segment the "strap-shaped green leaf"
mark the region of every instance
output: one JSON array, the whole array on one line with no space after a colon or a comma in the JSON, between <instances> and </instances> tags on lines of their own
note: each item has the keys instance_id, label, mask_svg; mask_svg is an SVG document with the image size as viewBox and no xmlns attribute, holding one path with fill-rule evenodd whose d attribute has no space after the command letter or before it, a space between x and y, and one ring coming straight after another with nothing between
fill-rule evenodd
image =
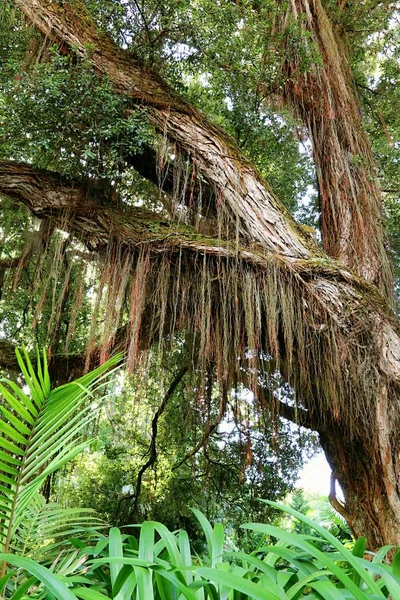
<instances>
[{"instance_id":1,"label":"strap-shaped green leaf","mask_svg":"<svg viewBox=\"0 0 400 600\"><path fill-rule=\"evenodd\" d=\"M19 472L15 467L10 466L6 463L2 461L0 461L0 472L2 471L5 473L7 473L17 476Z\"/></svg>"},{"instance_id":2,"label":"strap-shaped green leaf","mask_svg":"<svg viewBox=\"0 0 400 600\"><path fill-rule=\"evenodd\" d=\"M4 421L0 420L0 431L2 432L12 440L17 443L23 445L23 446L27 444L28 440L28 439L20 434L15 428Z\"/></svg>"},{"instance_id":3,"label":"strap-shaped green leaf","mask_svg":"<svg viewBox=\"0 0 400 600\"><path fill-rule=\"evenodd\" d=\"M3 406L0 406L0 411L5 418L9 421L11 425L23 435L27 435L29 436L31 432L29 427L27 427L24 423L24 422L19 419Z\"/></svg>"},{"instance_id":4,"label":"strap-shaped green leaf","mask_svg":"<svg viewBox=\"0 0 400 600\"><path fill-rule=\"evenodd\" d=\"M0 436L0 447L5 448L3 449L7 450L13 454L16 454L22 456L24 455L24 449L22 449L8 440L2 436Z\"/></svg>"},{"instance_id":5,"label":"strap-shaped green leaf","mask_svg":"<svg viewBox=\"0 0 400 600\"><path fill-rule=\"evenodd\" d=\"M31 396L36 406L40 409L45 398L43 390L42 390L35 374L33 371L31 363L29 358L26 353L25 360L27 361L26 365L18 349L16 349L16 355L18 364L25 378L26 383L29 388Z\"/></svg>"},{"instance_id":6,"label":"strap-shaped green leaf","mask_svg":"<svg viewBox=\"0 0 400 600\"><path fill-rule=\"evenodd\" d=\"M17 465L19 466L21 461L18 459L0 450L0 461L10 464Z\"/></svg>"},{"instance_id":7,"label":"strap-shaped green leaf","mask_svg":"<svg viewBox=\"0 0 400 600\"><path fill-rule=\"evenodd\" d=\"M37 371L38 379L46 397L50 394L51 385L48 370L48 364L46 351L47 350L43 349L42 354L42 361L40 354L39 349L40 348L36 347L36 353Z\"/></svg>"},{"instance_id":8,"label":"strap-shaped green leaf","mask_svg":"<svg viewBox=\"0 0 400 600\"><path fill-rule=\"evenodd\" d=\"M32 425L34 424L34 419L29 410L31 410L33 406L30 402L29 398L23 393L22 397L18 396L17 398L12 395L7 389L4 385L0 384L0 392L6 401L12 409L26 421ZM31 413L37 416L37 411Z\"/></svg>"},{"instance_id":9,"label":"strap-shaped green leaf","mask_svg":"<svg viewBox=\"0 0 400 600\"><path fill-rule=\"evenodd\" d=\"M55 596L59 600L76 600L76 597L59 577L48 569L28 558L1 553L0 556L0 560L8 562L15 566L23 569L35 576L40 582L44 584L45 588Z\"/></svg>"},{"instance_id":10,"label":"strap-shaped green leaf","mask_svg":"<svg viewBox=\"0 0 400 600\"><path fill-rule=\"evenodd\" d=\"M20 400L23 405L27 407L29 411L33 416L33 417L37 417L38 413L38 409L34 405L28 396L19 388L15 382L2 378L0 381L7 383L7 385L12 391L16 398ZM0 391L9 402L13 401L12 400L11 396L7 396L7 391L0 383ZM34 422L32 419L31 423L33 424ZM27 421L29 419L26 417Z\"/></svg>"}]
</instances>

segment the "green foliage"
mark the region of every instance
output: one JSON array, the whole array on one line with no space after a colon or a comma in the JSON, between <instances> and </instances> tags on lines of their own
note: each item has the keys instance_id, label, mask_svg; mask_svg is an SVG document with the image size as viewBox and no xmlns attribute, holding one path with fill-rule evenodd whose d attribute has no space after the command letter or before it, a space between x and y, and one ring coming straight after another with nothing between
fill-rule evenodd
<instances>
[{"instance_id":1,"label":"green foliage","mask_svg":"<svg viewBox=\"0 0 400 600\"><path fill-rule=\"evenodd\" d=\"M121 360L121 356L117 355L102 366L73 382L51 390L46 353L42 357L37 352L37 366L35 370L27 352L24 348L22 356L17 349L17 360L25 380L26 391L11 380L1 379L0 390L2 397L0 428L2 436L0 440L0 506L1 510L0 533L1 550L6 553L12 551L24 554L34 550L44 539L48 545L55 536L58 541L71 533L71 528L79 530L82 517L86 527L100 526L100 521L92 517L88 511L66 511L56 506L45 506L39 492L47 478L72 459L88 445L88 440L83 441L89 425L96 416L96 411L87 400L101 387L107 371Z\"/></svg>"},{"instance_id":2,"label":"green foliage","mask_svg":"<svg viewBox=\"0 0 400 600\"><path fill-rule=\"evenodd\" d=\"M292 500L290 504L290 507L304 515L307 516L311 508L311 506L308 501L304 493L303 489L299 488L294 490L292 494ZM304 534L309 535L311 531L310 527L306 522L296 520L295 518L293 528L294 533Z\"/></svg>"},{"instance_id":3,"label":"green foliage","mask_svg":"<svg viewBox=\"0 0 400 600\"><path fill-rule=\"evenodd\" d=\"M143 145L153 139L146 122L146 111L129 106L129 102L115 94L109 81L105 78L101 79L94 73L89 59L78 59L61 55L56 48L51 47L47 52L46 60L27 70L21 72L17 79L9 81L4 88L0 108L0 120L3 126L1 153L19 160L25 160L27 156L38 166L52 169L73 177L86 176L118 180L119 174L125 165L124 157L140 152Z\"/></svg>"},{"instance_id":4,"label":"green foliage","mask_svg":"<svg viewBox=\"0 0 400 600\"><path fill-rule=\"evenodd\" d=\"M391 7L378 6L373 10L355 8L357 19L357 27L352 24L350 45L353 62L352 66L362 105L366 126L378 166L379 181L383 194L386 223L386 230L388 234L388 248L392 253L396 277L399 281L400 274L399 269L400 245L399 231L400 217L399 208L400 186L400 172L398 167L400 158L400 149L398 140L400 139L400 89L399 85L400 73L400 24L398 11L393 13Z\"/></svg>"},{"instance_id":5,"label":"green foliage","mask_svg":"<svg viewBox=\"0 0 400 600\"><path fill-rule=\"evenodd\" d=\"M0 62L1 66L0 75L0 89L1 91L3 85L7 85L12 80L16 78L19 73L25 57L29 41L38 35L34 32L31 27L22 25L21 20L21 15L11 0L4 0L0 7L0 33L1 37L0 50ZM0 107L3 103L2 92L0 91Z\"/></svg>"},{"instance_id":6,"label":"green foliage","mask_svg":"<svg viewBox=\"0 0 400 600\"><path fill-rule=\"evenodd\" d=\"M289 3L284 2L244 0L240 2L135 0L85 0L101 26L149 68L159 72L197 106L229 132L293 212L315 178L310 153L298 150L306 132L275 102L282 90L281 64L295 54L300 72L305 74L321 61L304 28L304 14L283 24ZM121 202L132 202L149 203L148 188L138 186L125 159L155 141L154 132L146 124L147 113L115 95L108 80L98 78L91 67L89 47L86 58L64 55L28 28L8 0L0 8L0 152L2 157L23 160L75 177L88 176L92 181L102 179L107 192L123 191ZM157 441L158 461L145 475L139 506L141 516L166 521L171 529L184 524L189 532L198 532L198 524L188 515L187 506L196 503L210 519L224 515L236 530L244 512L253 520L263 519L270 508L255 501L258 496L276 498L286 494L301 463L301 455L289 426L263 415L242 422L235 415L233 436L217 427L197 457L172 470L195 445L216 414L218 391L210 399L199 393L191 396L185 390L173 397L161 420ZM365 0L340 13L336 2L324 2L341 28L340 33L352 49L353 70L363 95L364 111L387 198L388 229L395 258L400 257L399 224L399 123L399 29L396 19L385 4ZM78 327L70 327L73 300L83 263L73 255L82 250L51 240L46 258L32 261L21 270L19 292L11 297L15 273L9 275L6 298L1 304L1 333L14 340L54 339L53 351L61 350L60 340L74 338L68 349L81 352L86 344L88 302L96 286L85 280ZM149 448L148 425L165 390L155 383L160 372L151 374L148 391L139 399L143 411L135 428L131 424L138 416L126 391L115 401L113 417L100 421L101 442L93 453L83 454L75 460L80 470L63 474L69 478L69 501L83 505L90 499L109 518L116 514L126 484L133 488ZM82 513L44 505L36 487L22 518L17 519L18 543L26 548L25 553L35 554L43 535L51 540L49 511L53 510L55 532L63 521L67 533ZM185 572L173 571L161 563L157 567L112 568L109 582L107 567L97 567L96 574L104 584L103 591L118 597L124 576L137 588L154 585L161 598L172 580L186 586ZM21 256L26 238L35 233L36 222L9 202L1 200L1 259ZM231 573L243 594L269 575L255 568L249 573L231 558L211 575L220 581L214 586L199 575L198 590L191 588L196 599L222 590L232 564L238 569ZM299 555L276 565L279 573L273 581L287 593L300 577L320 569L321 556L299 546ZM31 432L31 424L7 407L14 438L4 438L9 445L3 478L3 504L10 508L9 490L21 492L8 481L22 465L19 455L10 450ZM343 597L336 573L317 575L316 583L305 588L310 597ZM121 548L136 560L133 538L123 537L114 529L111 540L103 539L109 555ZM37 465L49 458L55 469L77 449L52 454L44 442L32 459ZM53 322L54 311L61 303L66 271L70 273L71 296L65 302L61 324ZM395 584L382 582L387 571L377 560L382 592L387 595ZM263 529L244 529L242 541L246 548ZM82 598L105 594L89 586L73 593ZM310 533L310 523L302 520L289 535ZM129 498L118 516L120 523L130 521ZM161 543L160 560L178 560L176 552L170 556ZM13 400L31 416L25 395ZM188 564L192 565L186 537L181 533L182 544ZM272 458L276 437L281 438L279 460ZM50 468L48 464L35 480L40 488ZM52 252L60 263L67 257L62 269L53 268ZM73 420L71 435L86 428ZM46 286L53 292L40 304ZM65 593L54 587L49 593L55 595ZM306 219L314 220L316 211L312 209ZM30 48L36 48L36 54L28 60ZM196 535L191 545L201 549ZM161 538L166 531L154 526ZM46 576L40 570L34 574L39 578ZM298 498L297 508L305 509Z\"/></svg>"},{"instance_id":7,"label":"green foliage","mask_svg":"<svg viewBox=\"0 0 400 600\"><path fill-rule=\"evenodd\" d=\"M189 3L176 0L167 3L156 0L117 2L88 0L87 5L103 29L108 30L117 42L135 51L135 57L153 69L162 71L162 75L193 103L226 128L268 180L274 190L291 209L295 210L301 197L314 182L314 173L309 153L300 152L294 121L287 112L270 106L268 99L281 83L277 55L281 41L278 33L272 31L271 18L279 20L285 12L271 1L265 2L260 12L250 10L250 6L209 2ZM13 27L4 21L5 65L4 77L0 81L0 121L2 125L0 152L3 156L23 160L75 177L85 175L124 183L131 178L125 160L130 154L140 153L143 144L154 142L154 134L146 123L146 110L136 108L113 92L107 79L97 77L90 65L90 48L86 58L64 56L54 47L48 47L45 40L36 40L31 30L18 24L18 12ZM286 35L298 39L301 48L305 48L301 26L292 21ZM30 57L32 46L37 47L36 56ZM18 38L19 42L14 49L13 38ZM149 191L142 189L142 195L147 196Z\"/></svg>"},{"instance_id":8,"label":"green foliage","mask_svg":"<svg viewBox=\"0 0 400 600\"><path fill-rule=\"evenodd\" d=\"M321 500L317 500L313 505L312 517L321 525L324 526L327 530L344 544L352 541L352 535L348 525L344 518L334 509L327 498L322 498Z\"/></svg>"},{"instance_id":9,"label":"green foliage","mask_svg":"<svg viewBox=\"0 0 400 600\"><path fill-rule=\"evenodd\" d=\"M156 357L147 370L147 374L125 379L123 389L109 398L98 424L99 437L91 452L82 454L62 472L53 489L53 498L68 506L88 506L95 509L106 521L118 526L147 519L161 521L172 530L184 527L192 538L197 538L198 524L187 507L193 506L203 511L209 519L221 519L230 526L229 536L244 547L253 543L251 533L240 528L244 511L253 521L274 518L270 506L257 502L259 497L276 500L283 499L290 490L306 457L314 453L315 437L307 432L293 430L290 424L264 410L260 411L253 406L251 396L243 388L228 394L225 417L210 433L194 454L190 455L217 417L222 394L211 373L203 389L196 389L195 373L179 386L169 400L159 420L156 441L157 459L143 475L139 497L136 503L136 488L139 471L149 458L151 423L176 372L189 361L187 347L177 342L173 355L161 365Z\"/></svg>"},{"instance_id":10,"label":"green foliage","mask_svg":"<svg viewBox=\"0 0 400 600\"><path fill-rule=\"evenodd\" d=\"M42 494L38 493L33 496L26 509L15 539L17 543L13 544L13 550L18 549L18 555L31 557L42 562L53 560L64 546L69 544L70 536L78 536L82 539L89 539L98 534L98 531L105 527L105 523L96 514L94 510L83 508L65 508L55 503L48 503Z\"/></svg>"},{"instance_id":11,"label":"green foliage","mask_svg":"<svg viewBox=\"0 0 400 600\"><path fill-rule=\"evenodd\" d=\"M101 600L107 598L118 600L172 600L178 598L193 600L298 600L303 597L313 600L375 600L399 597L398 553L391 566L385 559L390 548L384 548L369 560L364 559L365 540L359 539L352 553L327 531L297 511L274 504L275 508L280 508L310 527L310 535L297 534L259 523L244 524L245 529L262 532L265 537L265 545L248 554L240 551L224 553L224 531L220 523L212 526L202 513L195 511L206 540L206 550L201 556L191 557L191 542L185 530L172 533L161 523L148 521L139 526L139 538L115 528L111 529L108 536L101 536L95 546L88 546L76 540L84 564L75 563L75 572L62 575L47 569L33 561L19 557L8 557L10 563L24 570L32 592L29 597L44 598L48 592L60 600L76 599ZM7 586L8 580L4 577L0 585Z\"/></svg>"}]
</instances>

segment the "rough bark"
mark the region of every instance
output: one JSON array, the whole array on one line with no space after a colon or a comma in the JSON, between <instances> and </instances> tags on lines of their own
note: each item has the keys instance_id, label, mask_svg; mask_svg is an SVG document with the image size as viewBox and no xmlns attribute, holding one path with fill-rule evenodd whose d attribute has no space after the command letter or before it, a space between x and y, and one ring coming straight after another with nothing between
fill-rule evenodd
<instances>
[{"instance_id":1,"label":"rough bark","mask_svg":"<svg viewBox=\"0 0 400 600\"><path fill-rule=\"evenodd\" d=\"M330 498L331 503L346 519L355 537L362 535L366 537L370 548L376 549L388 543L400 546L400 523L398 450L399 444L398 433L389 441L388 436L394 433L390 423L382 421L387 416L379 415L377 421L378 434L372 438L362 437L356 441L347 435L346 425L333 422L331 427L319 432L321 444L334 475L343 490L345 502L343 506L334 496ZM378 401L378 410L382 409L383 401Z\"/></svg>"},{"instance_id":2,"label":"rough bark","mask_svg":"<svg viewBox=\"0 0 400 600\"><path fill-rule=\"evenodd\" d=\"M219 260L234 260L257 272L266 271L274 264L284 271L296 275L296 284L306 290L307 296L316 299L325 316L325 323L319 324L317 311L309 324L311 335L319 335L318 328L338 328L345 339L359 335L352 351L356 352L366 325L371 330L378 362L375 366L380 372L380 380L385 380L390 389L390 398L384 397L374 410L378 411L376 435L369 429L369 446L365 445L366 428L360 423L360 432L354 432L345 421L338 406L327 407L323 416L316 409L317 390L309 390L309 397L303 396L306 413L281 406L281 413L288 418L301 417L307 425L320 432L322 444L331 462L348 500L346 508L350 523L356 533L367 535L373 547L385 541L397 542L397 528L393 529L390 537L378 536L377 517L362 520L357 509L362 501L348 484L358 481L349 465L343 466L343 461L355 455L341 452L341 446L345 440L350 449L356 447L364 462L386 476L379 479L390 487L380 495L381 505L374 504L387 519L390 514L392 524L396 522L397 517L392 508L398 502L396 460L388 464L388 451L397 444L394 435L400 378L400 341L395 320L386 310L383 301L373 287L332 260L313 257L307 260L293 258L283 255L272 255L260 247L238 246L235 240L222 240L201 236L189 227L158 220L158 216L141 209L120 209L82 183L65 180L56 174L15 163L2 161L0 165L0 192L24 203L39 218L52 218L54 226L68 230L75 235L93 251L102 252L113 239L131 253L133 264L139 248L146 244L155 255L184 252L185 261L196 261L199 253L214 257ZM79 370L85 365L80 357L71 360L70 368ZM289 371L285 374L285 360L281 365L282 373L292 380ZM285 354L284 341L281 341L281 356ZM343 368L348 357L343 353ZM386 501L387 507L383 513L381 509ZM384 411L390 410L390 418ZM57 370L57 359L53 367Z\"/></svg>"},{"instance_id":3,"label":"rough bark","mask_svg":"<svg viewBox=\"0 0 400 600\"><path fill-rule=\"evenodd\" d=\"M221 213L225 211L236 225L238 234L261 244L268 250L305 258L310 256L310 246L316 251L315 245L302 232L253 167L240 153L233 141L226 136L223 131L211 123L198 111L180 98L154 75L149 73L133 61L132 56L117 47L108 36L97 32L90 17L80 2L58 4L47 0L14 0L16 4L33 24L45 35L58 42L74 48L76 52L86 55L89 47L92 65L100 75L107 75L117 92L148 108L150 122L171 142L175 142L192 158L198 172L209 182L215 186Z\"/></svg>"},{"instance_id":4,"label":"rough bark","mask_svg":"<svg viewBox=\"0 0 400 600\"><path fill-rule=\"evenodd\" d=\"M22 202L38 218L52 221L52 231L56 227L69 232L86 245L89 250L101 254L111 242L122 245L134 255L141 246L147 246L155 253L186 251L188 255L201 253L222 258L234 258L253 268L266 270L273 261L284 269L295 272L304 285L311 288L312 292L331 315L333 321L346 328L346 319L341 317L341 308L345 305L360 308L364 306L363 296L367 295L371 306L365 305L365 310L371 310L370 317L376 319L376 326L382 329L382 338L387 345L381 368L395 381L400 381L400 359L397 364L398 324L382 298L372 285L352 273L337 262L323 256L317 251L306 259L279 253L273 253L259 244L237 244L236 240L202 236L189 226L166 220L146 209L137 207L123 208L89 183L64 178L53 172L35 168L27 164L0 160L0 193L18 202ZM283 245L284 240L280 240L279 246Z\"/></svg>"},{"instance_id":5,"label":"rough bark","mask_svg":"<svg viewBox=\"0 0 400 600\"><path fill-rule=\"evenodd\" d=\"M29 165L10 161L0 161L0 192L12 199L24 203L36 217L53 221L53 226L70 232L93 252L101 253L106 250L111 241L135 251L141 246L150 246L153 252L170 252L173 248L177 251L183 248L193 252L234 258L239 255L250 264L264 267L266 258L271 256L270 252L262 246L256 244L238 245L235 239L227 240L203 236L189 226L169 221L143 208L123 208L90 184L65 179L53 172L33 168ZM301 257L291 259L287 256L288 264L304 264ZM308 271L307 260L304 269Z\"/></svg>"},{"instance_id":6,"label":"rough bark","mask_svg":"<svg viewBox=\"0 0 400 600\"><path fill-rule=\"evenodd\" d=\"M340 30L336 31L320 0L292 0L292 10L296 19L305 16L304 28L311 34L311 40L316 46L322 61L304 74L299 66L299 57L291 55L283 66L286 73L284 91L285 99L307 125L312 143L321 201L321 227L324 250L370 282L374 283L389 300L392 294L392 272L384 245L381 193L378 185L376 167L360 111L360 103L354 84L347 54L340 37ZM309 42L305 41L305 49Z\"/></svg>"},{"instance_id":7,"label":"rough bark","mask_svg":"<svg viewBox=\"0 0 400 600\"><path fill-rule=\"evenodd\" d=\"M370 283L376 283L387 295L386 269L381 251L383 246L379 220L380 210L375 201L369 203L366 192L359 201L353 193L344 192L344 200L324 190L327 215L324 241L329 252L350 264L363 279L321 254L313 243L305 237L262 180L225 135L194 109L178 98L159 80L139 67L104 35L98 34L79 2L58 4L47 0L14 0L28 18L46 35L83 53L89 45L93 48L91 58L98 73L109 77L117 91L148 107L150 121L172 142L177 142L192 159L197 170L216 190L219 205L236 224L241 243L202 237L187 228L158 223L156 229L147 226L155 218L133 210L128 214L113 206L89 200L90 193L70 184L68 188L42 172L18 173L18 167L6 165L0 184L3 193L26 203L37 216L51 215L94 250L107 246L111 232L132 254L144 243L152 253L161 253L178 247L188 260L200 253L236 261L248 267L250 273L264 273L277 268L282 286L290 278L299 296L296 328L301 334L296 343L296 334L288 343L283 326L279 341L282 356L281 369L300 394L346 497L346 512L355 533L367 535L370 547L399 542L399 513L398 433L399 429L400 341L397 322L390 313L386 301ZM328 381L320 381L319 369L329 369L330 351L335 354ZM348 147L342 146L345 158L343 172L346 177L352 168ZM370 151L362 145L349 148L353 156ZM332 401L327 404L321 403L322 385L329 387L326 397ZM360 168L361 177L365 175L369 190L371 173ZM317 364L312 353L317 346L321 362ZM267 329L270 315L266 313L261 316ZM334 233L332 246L328 240L329 226ZM365 475L357 478L357 462ZM355 98L349 97L350 108L355 110ZM363 518L363 504L369 509ZM324 115L325 107L322 101L320 112ZM343 236L351 236L349 245ZM335 402L335 393L343 400ZM282 293L279 302L286 303ZM359 365L353 373L353 363Z\"/></svg>"},{"instance_id":8,"label":"rough bark","mask_svg":"<svg viewBox=\"0 0 400 600\"><path fill-rule=\"evenodd\" d=\"M326 252L378 287L390 303L392 291L391 270L384 244L381 195L377 180L376 168L369 140L363 125L359 102L341 32L329 19L321 0L294 0L291 4L292 13L297 21L301 14L305 19L303 26L309 33L321 57L321 64L303 74L299 68L297 57L291 56L284 65L287 74L284 90L286 101L307 126L312 142L321 201L321 225L323 245ZM332 427L320 433L322 446L345 495L345 515L354 533L363 533L378 546L390 540L394 544L400 544L400 527L398 435L392 421L391 408L385 384L379 383L376 387L376 431L374 437L362 436L355 445L347 433L345 423L332 423ZM385 352L388 347L383 343L380 351Z\"/></svg>"}]
</instances>

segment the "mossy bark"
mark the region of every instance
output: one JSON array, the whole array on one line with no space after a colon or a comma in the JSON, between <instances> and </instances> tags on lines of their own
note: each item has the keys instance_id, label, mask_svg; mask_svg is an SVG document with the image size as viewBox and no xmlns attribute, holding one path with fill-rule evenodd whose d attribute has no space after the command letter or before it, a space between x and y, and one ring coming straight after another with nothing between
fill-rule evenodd
<instances>
[{"instance_id":1,"label":"mossy bark","mask_svg":"<svg viewBox=\"0 0 400 600\"><path fill-rule=\"evenodd\" d=\"M312 143L320 195L321 223L323 245L326 252L378 287L390 301L392 294L392 271L384 244L382 206L376 168L371 147L362 119L359 100L353 80L348 56L342 39L343 33L329 18L321 0L294 0L291 5L295 20L300 21L300 16L304 17L302 26L309 36L304 38L304 51L315 52L311 45L315 44L321 62L316 62L305 74L301 67L301 58L288 49L288 57L283 66L285 75L284 96L288 104L307 126Z\"/></svg>"},{"instance_id":2,"label":"mossy bark","mask_svg":"<svg viewBox=\"0 0 400 600\"><path fill-rule=\"evenodd\" d=\"M169 333L184 327L198 335L199 361L215 361L220 379L227 384L239 351L254 349L254 362L261 353L270 354L291 385L295 388L314 428L321 433L321 440L346 496L348 517L354 532L368 534L370 545L399 542L399 483L397 475L398 433L400 426L400 340L397 323L387 306L387 280L379 275L386 270L381 253L382 239L377 204L368 205L366 193L361 201L346 195L343 212L327 197L327 210L332 212L332 225L326 225L324 236L328 251L353 266L357 274L326 256L301 231L259 175L227 137L196 110L178 98L161 81L132 62L130 57L97 31L79 1L59 4L48 0L14 0L24 13L44 34L84 54L90 44L92 62L99 75L108 75L116 91L147 106L152 124L172 142L177 143L192 159L197 171L215 188L221 209L236 227L237 236L235 240L206 238L187 228L159 221L145 212L122 212L114 205L89 199L77 185L63 184L54 176L8 163L0 179L3 193L26 203L37 217L51 216L81 239L92 250L106 249L112 260L114 244L123 247L122 262L108 261L101 282L120 281L121 268L135 271L128 298L131 306L129 347L134 355L148 297L154 305L158 320L150 319L150 328ZM352 462L373 466L365 475L369 488L355 477ZM340 222L358 246L356 256L344 242ZM106 304L113 310L118 289ZM333 247L329 245L329 226L333 234ZM369 506L364 518L362 511L364 503ZM375 284L384 292L383 296L370 284ZM374 501L378 489L381 502ZM366 235L361 245L360 230ZM171 252L180 257L171 261ZM351 170L347 156L345 167Z\"/></svg>"}]
</instances>

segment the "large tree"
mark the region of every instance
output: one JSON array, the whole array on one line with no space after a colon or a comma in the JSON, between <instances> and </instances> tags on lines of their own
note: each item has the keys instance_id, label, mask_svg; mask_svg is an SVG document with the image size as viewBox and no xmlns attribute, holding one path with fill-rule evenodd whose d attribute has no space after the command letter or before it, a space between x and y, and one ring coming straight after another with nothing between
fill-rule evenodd
<instances>
[{"instance_id":1,"label":"large tree","mask_svg":"<svg viewBox=\"0 0 400 600\"><path fill-rule=\"evenodd\" d=\"M241 380L253 390L261 405L272 404L282 415L318 432L322 447L345 496L345 506L339 506L332 488L332 499L346 517L354 533L366 535L372 548L385 543L400 544L400 474L399 469L400 329L392 308L391 269L384 245L381 199L372 152L361 114L351 66L351 47L345 34L355 22L359 3L294 0L288 3L248 2L223 3L216 15L235 15L238 33L254 18L266 37L256 84L256 112L264 113L269 96L280 96L308 129L313 148L319 190L323 249L299 226L234 140L172 88L183 83L174 70L166 70L169 85L160 78L163 56L156 45L166 36L162 10L151 21L144 4L131 3L126 20L104 2L13 0L41 36L31 41L31 54L24 58L22 75L15 72L11 95L26 92L20 85L34 62L59 60L53 76L44 66L44 94L60 102L55 90L64 73L83 67L85 85L93 85L92 72L101 84L104 112L112 122L101 130L102 152L108 153L98 182L84 167L98 148L85 127L77 126L72 135L67 124L48 121L60 139L59 155L44 168L40 157L46 148L4 152L0 167L0 192L4 197L25 205L43 225L29 237L18 259L4 258L0 272L16 267L15 286L32 254L55 254L50 277L59 283L38 293L36 322L48 295L52 299L49 332L59 341L61 314L66 308L73 269L70 261L71 239L80 240L72 249L84 261L97 253L102 265L87 347L87 363L96 356L103 360L116 344L126 346L131 368L136 364L138 352L156 342L161 349L178 333L192 339L192 361L198 373L214 368L223 389ZM164 208L156 212L133 205L123 185L131 168L158 186L158 199ZM140 14L145 22L146 52L140 52L142 39L130 41L126 23ZM268 384L278 374L296 391L297 403L288 402L279 391L275 395ZM138 128L137 114L152 129L139 150L126 142ZM196 43L195 37L178 18L177 53L182 53L182 42ZM363 2L363 12L379 8L393 17L392 2ZM170 6L195 19L195 3L178 2ZM36 124L28 123L25 135L28 141L46 121L45 113ZM28 89L27 100L43 112L43 98ZM113 172L106 171L117 144L120 162ZM70 233L70 238L52 246L56 229ZM222 72L238 70L247 63L245 57L235 66L222 64ZM206 61L222 62L219 50L206 55ZM82 307L82 289L78 284L73 304ZM76 149L84 136L89 142L83 157ZM104 315L100 342L96 337L100 312ZM76 172L64 167L78 156ZM76 321L76 306L68 313ZM7 365L7 347L1 364ZM54 168L64 164L63 175Z\"/></svg>"}]
</instances>

